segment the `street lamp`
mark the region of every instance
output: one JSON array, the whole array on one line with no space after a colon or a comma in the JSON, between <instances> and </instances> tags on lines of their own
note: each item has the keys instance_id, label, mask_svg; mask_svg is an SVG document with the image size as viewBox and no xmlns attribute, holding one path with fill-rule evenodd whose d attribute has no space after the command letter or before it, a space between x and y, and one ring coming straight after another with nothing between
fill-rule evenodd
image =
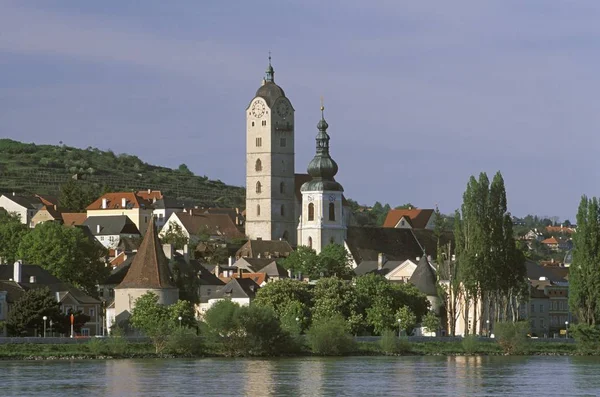
<instances>
[{"instance_id":1,"label":"street lamp","mask_svg":"<svg viewBox=\"0 0 600 397\"><path fill-rule=\"evenodd\" d=\"M179 316L178 318L180 325L180 329L182 326L182 316Z\"/></svg>"},{"instance_id":2,"label":"street lamp","mask_svg":"<svg viewBox=\"0 0 600 397\"><path fill-rule=\"evenodd\" d=\"M487 337L489 337L490 333L490 327L489 329L490 321L488 318L486 321L486 329Z\"/></svg>"},{"instance_id":3,"label":"street lamp","mask_svg":"<svg viewBox=\"0 0 600 397\"><path fill-rule=\"evenodd\" d=\"M399 331L399 339L401 336L401 319L396 320L398 321Z\"/></svg>"},{"instance_id":4,"label":"street lamp","mask_svg":"<svg viewBox=\"0 0 600 397\"><path fill-rule=\"evenodd\" d=\"M46 322L48 318L47 316L43 316L43 322L44 320L43 329L43 336L45 339L46 335Z\"/></svg>"},{"instance_id":5,"label":"street lamp","mask_svg":"<svg viewBox=\"0 0 600 397\"><path fill-rule=\"evenodd\" d=\"M53 336L53 322L51 318L49 322L51 337Z\"/></svg>"},{"instance_id":6,"label":"street lamp","mask_svg":"<svg viewBox=\"0 0 600 397\"><path fill-rule=\"evenodd\" d=\"M565 321L565 329L566 333L565 334L565 338L568 338L568 326L569 322L567 321Z\"/></svg>"}]
</instances>

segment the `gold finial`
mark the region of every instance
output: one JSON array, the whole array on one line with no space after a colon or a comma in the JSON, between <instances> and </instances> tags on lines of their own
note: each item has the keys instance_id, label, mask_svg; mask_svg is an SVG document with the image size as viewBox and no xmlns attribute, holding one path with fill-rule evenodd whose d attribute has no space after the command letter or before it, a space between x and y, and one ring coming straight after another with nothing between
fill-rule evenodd
<instances>
[{"instance_id":1,"label":"gold finial","mask_svg":"<svg viewBox=\"0 0 600 397\"><path fill-rule=\"evenodd\" d=\"M323 96L321 96L320 99L321 104L320 109L323 114L324 109L323 98Z\"/></svg>"}]
</instances>

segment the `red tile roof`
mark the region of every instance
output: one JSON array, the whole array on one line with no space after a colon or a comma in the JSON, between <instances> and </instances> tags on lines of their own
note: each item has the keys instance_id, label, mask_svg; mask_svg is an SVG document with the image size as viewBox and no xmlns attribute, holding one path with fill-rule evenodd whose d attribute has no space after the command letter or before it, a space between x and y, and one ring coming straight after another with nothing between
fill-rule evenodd
<instances>
[{"instance_id":1,"label":"red tile roof","mask_svg":"<svg viewBox=\"0 0 600 397\"><path fill-rule=\"evenodd\" d=\"M556 226L547 226L545 230L549 233L560 233L571 234L575 232L575 229L570 227Z\"/></svg>"},{"instance_id":2,"label":"red tile roof","mask_svg":"<svg viewBox=\"0 0 600 397\"><path fill-rule=\"evenodd\" d=\"M159 200L163 199L164 197L161 191L159 189L158 191L152 190L148 189L150 190L137 191L136 195L141 198L148 201Z\"/></svg>"},{"instance_id":3,"label":"red tile roof","mask_svg":"<svg viewBox=\"0 0 600 397\"><path fill-rule=\"evenodd\" d=\"M551 237L546 239L541 242L543 244L559 244L558 240L554 237L553 236Z\"/></svg>"},{"instance_id":4,"label":"red tile roof","mask_svg":"<svg viewBox=\"0 0 600 397\"><path fill-rule=\"evenodd\" d=\"M144 208L150 208L151 202L139 196L132 192L117 192L115 193L106 193L87 207L87 210L102 210L103 199L107 199L107 204L106 209L121 209ZM126 201L126 206L122 208L122 201L123 197Z\"/></svg>"},{"instance_id":5,"label":"red tile roof","mask_svg":"<svg viewBox=\"0 0 600 397\"><path fill-rule=\"evenodd\" d=\"M389 211L385 221L383 227L392 228L396 227L396 226L402 217L407 217L410 221L413 228L418 229L424 229L429 221L434 212L434 209L394 209Z\"/></svg>"},{"instance_id":6,"label":"red tile roof","mask_svg":"<svg viewBox=\"0 0 600 397\"><path fill-rule=\"evenodd\" d=\"M87 218L87 214L85 213L62 213L62 216L63 224L67 226L75 226L82 225L85 221Z\"/></svg>"}]
</instances>

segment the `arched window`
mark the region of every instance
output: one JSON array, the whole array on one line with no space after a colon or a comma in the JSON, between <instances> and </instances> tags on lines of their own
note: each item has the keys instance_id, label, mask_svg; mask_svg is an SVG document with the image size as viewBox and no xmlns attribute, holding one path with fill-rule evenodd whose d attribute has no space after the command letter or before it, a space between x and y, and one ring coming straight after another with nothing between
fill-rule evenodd
<instances>
[{"instance_id":1,"label":"arched window","mask_svg":"<svg viewBox=\"0 0 600 397\"><path fill-rule=\"evenodd\" d=\"M280 193L283 194L285 193L285 182L281 182L280 185Z\"/></svg>"},{"instance_id":2,"label":"arched window","mask_svg":"<svg viewBox=\"0 0 600 397\"><path fill-rule=\"evenodd\" d=\"M258 216L260 216L260 212L261 210L260 205L257 205L256 210L257 217Z\"/></svg>"},{"instance_id":3,"label":"arched window","mask_svg":"<svg viewBox=\"0 0 600 397\"><path fill-rule=\"evenodd\" d=\"M282 172L286 172L286 165L284 160L282 160L281 163L281 168Z\"/></svg>"},{"instance_id":4,"label":"arched window","mask_svg":"<svg viewBox=\"0 0 600 397\"><path fill-rule=\"evenodd\" d=\"M255 171L259 172L262 171L262 163L260 159L257 159L255 165Z\"/></svg>"},{"instance_id":5,"label":"arched window","mask_svg":"<svg viewBox=\"0 0 600 397\"><path fill-rule=\"evenodd\" d=\"M262 187L260 182L257 182L256 185L256 193L261 193Z\"/></svg>"},{"instance_id":6,"label":"arched window","mask_svg":"<svg viewBox=\"0 0 600 397\"><path fill-rule=\"evenodd\" d=\"M312 239L312 237L309 237L308 240L308 244L309 248L312 248L313 244Z\"/></svg>"},{"instance_id":7,"label":"arched window","mask_svg":"<svg viewBox=\"0 0 600 397\"><path fill-rule=\"evenodd\" d=\"M335 221L335 207L334 203L329 203L329 220L331 221Z\"/></svg>"},{"instance_id":8,"label":"arched window","mask_svg":"<svg viewBox=\"0 0 600 397\"><path fill-rule=\"evenodd\" d=\"M280 215L283 216L285 215L285 211L283 203L280 208Z\"/></svg>"},{"instance_id":9,"label":"arched window","mask_svg":"<svg viewBox=\"0 0 600 397\"><path fill-rule=\"evenodd\" d=\"M308 219L309 221L313 221L314 219L314 205L313 203L309 203L308 208Z\"/></svg>"}]
</instances>

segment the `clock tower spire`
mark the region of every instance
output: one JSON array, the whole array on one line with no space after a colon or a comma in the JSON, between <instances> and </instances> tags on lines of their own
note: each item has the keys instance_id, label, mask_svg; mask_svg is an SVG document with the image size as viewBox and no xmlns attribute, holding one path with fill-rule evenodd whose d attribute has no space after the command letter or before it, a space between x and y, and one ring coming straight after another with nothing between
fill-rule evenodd
<instances>
[{"instance_id":1,"label":"clock tower spire","mask_svg":"<svg viewBox=\"0 0 600 397\"><path fill-rule=\"evenodd\" d=\"M246 232L249 239L276 240L283 239L289 241L291 245L296 245L295 194L294 145L294 110L283 89L274 82L274 71L269 52L269 63L262 83L246 109Z\"/></svg>"}]
</instances>

